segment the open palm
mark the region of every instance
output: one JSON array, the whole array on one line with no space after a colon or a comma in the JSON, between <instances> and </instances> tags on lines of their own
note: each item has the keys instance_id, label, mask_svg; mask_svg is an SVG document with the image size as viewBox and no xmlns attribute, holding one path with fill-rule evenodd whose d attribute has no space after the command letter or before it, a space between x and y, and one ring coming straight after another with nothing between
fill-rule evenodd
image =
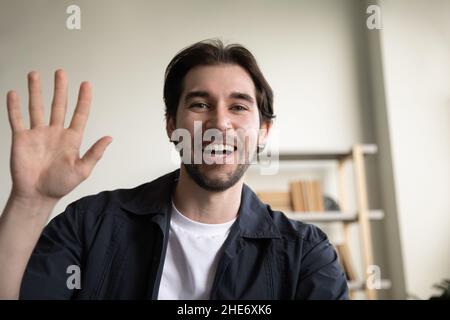
<instances>
[{"instance_id":1,"label":"open palm","mask_svg":"<svg viewBox=\"0 0 450 320\"><path fill-rule=\"evenodd\" d=\"M7 99L8 113L13 135L11 155L11 172L13 184L12 192L15 196L30 199L50 199L57 200L66 195L89 176L95 165L102 156L106 148L113 139L107 136L100 139L88 150L84 156L80 157L79 150L82 142L83 134L88 118L91 100L91 86L87 81L81 84L76 108L69 127L64 129L64 123L67 106L67 79L64 71L59 70L55 72L55 86L49 126L44 124L43 107L39 76L35 71L28 74L30 129L26 129L23 122L20 108L18 95L13 91L8 92Z\"/></svg>"}]
</instances>

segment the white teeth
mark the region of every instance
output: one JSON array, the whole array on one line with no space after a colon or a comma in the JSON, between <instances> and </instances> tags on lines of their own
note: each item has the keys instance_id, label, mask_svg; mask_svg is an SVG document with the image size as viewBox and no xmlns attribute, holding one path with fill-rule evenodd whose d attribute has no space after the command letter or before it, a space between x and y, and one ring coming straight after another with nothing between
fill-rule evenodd
<instances>
[{"instance_id":1,"label":"white teeth","mask_svg":"<svg viewBox=\"0 0 450 320\"><path fill-rule=\"evenodd\" d=\"M234 151L234 147L230 145L218 144L211 144L207 146L203 149L206 151L222 152L225 151L230 152Z\"/></svg>"}]
</instances>

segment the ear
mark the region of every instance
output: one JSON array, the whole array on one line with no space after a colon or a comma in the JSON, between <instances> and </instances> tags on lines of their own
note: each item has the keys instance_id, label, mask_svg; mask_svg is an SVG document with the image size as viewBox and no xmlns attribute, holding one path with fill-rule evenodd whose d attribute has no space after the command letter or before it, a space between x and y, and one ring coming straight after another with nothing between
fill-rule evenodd
<instances>
[{"instance_id":1,"label":"ear","mask_svg":"<svg viewBox=\"0 0 450 320\"><path fill-rule=\"evenodd\" d=\"M268 140L270 131L273 125L273 124L272 120L263 120L261 123L259 132L258 137L258 145L266 145L267 141Z\"/></svg>"},{"instance_id":2,"label":"ear","mask_svg":"<svg viewBox=\"0 0 450 320\"><path fill-rule=\"evenodd\" d=\"M166 121L166 132L168 136L169 140L171 140L172 134L173 132L176 128L175 122L173 118L171 116L167 116Z\"/></svg>"}]
</instances>

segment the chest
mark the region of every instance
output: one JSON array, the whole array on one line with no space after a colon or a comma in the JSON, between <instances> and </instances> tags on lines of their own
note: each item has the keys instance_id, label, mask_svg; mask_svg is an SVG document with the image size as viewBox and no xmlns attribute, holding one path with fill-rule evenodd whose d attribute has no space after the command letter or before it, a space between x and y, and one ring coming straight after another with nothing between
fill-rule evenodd
<instances>
[{"instance_id":1,"label":"chest","mask_svg":"<svg viewBox=\"0 0 450 320\"><path fill-rule=\"evenodd\" d=\"M166 234L157 223L137 223L131 224L123 221L115 224L114 228L108 232L99 232L94 243L83 260L82 289L76 298L83 299L153 299L157 298L164 267L170 242ZM286 259L277 254L276 244L269 240L262 240L246 241L238 238L233 241L227 241L214 253L208 256L208 260L215 262L214 272L211 283L210 299L273 299L288 298L292 296L296 281L291 275L291 271ZM200 246L197 255L208 246ZM190 262L202 258L198 255L194 260L189 256Z\"/></svg>"}]
</instances>

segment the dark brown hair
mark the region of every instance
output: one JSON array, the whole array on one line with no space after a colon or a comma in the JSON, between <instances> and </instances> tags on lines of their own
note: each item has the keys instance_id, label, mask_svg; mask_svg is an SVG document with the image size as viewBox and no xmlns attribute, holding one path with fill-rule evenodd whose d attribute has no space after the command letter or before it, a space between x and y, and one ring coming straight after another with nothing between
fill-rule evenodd
<instances>
[{"instance_id":1,"label":"dark brown hair","mask_svg":"<svg viewBox=\"0 0 450 320\"><path fill-rule=\"evenodd\" d=\"M165 74L164 92L165 112L166 119L171 119L175 120L179 101L182 93L184 78L189 71L196 66L205 65L233 64L238 65L245 69L251 77L254 83L256 90L256 98L261 121L271 121L275 116L273 110L273 93L271 88L267 82L258 66L256 60L250 51L241 45L237 44L224 45L221 40L215 39L208 39L194 44L181 50L171 61L167 67Z\"/></svg>"}]
</instances>

